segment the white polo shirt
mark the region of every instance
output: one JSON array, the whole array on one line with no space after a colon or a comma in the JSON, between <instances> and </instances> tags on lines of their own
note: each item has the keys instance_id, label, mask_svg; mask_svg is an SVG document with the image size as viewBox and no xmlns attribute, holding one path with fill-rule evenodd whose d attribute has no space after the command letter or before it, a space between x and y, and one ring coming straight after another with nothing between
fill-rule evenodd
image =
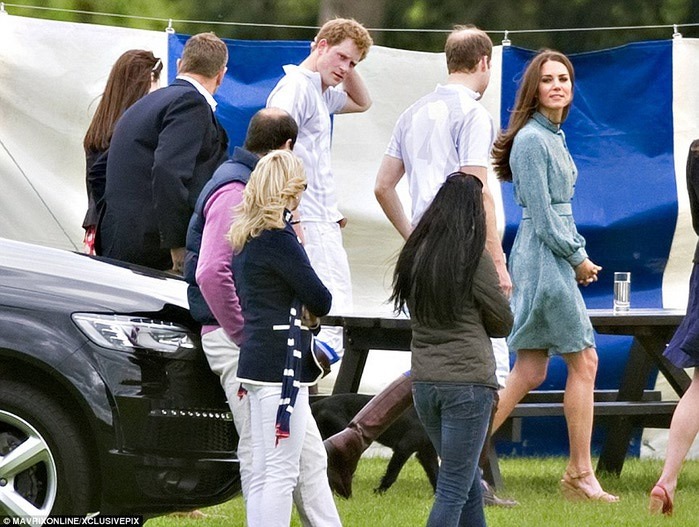
<instances>
[{"instance_id":1,"label":"white polo shirt","mask_svg":"<svg viewBox=\"0 0 699 527\"><path fill-rule=\"evenodd\" d=\"M400 115L385 154L402 160L408 181L412 205L412 225L415 226L448 175L463 166L488 167L492 145L495 138L495 127L491 116L478 101L480 94L460 84L438 85L435 91L421 98Z\"/></svg>"},{"instance_id":2,"label":"white polo shirt","mask_svg":"<svg viewBox=\"0 0 699 527\"><path fill-rule=\"evenodd\" d=\"M295 65L287 65L283 68L286 75L280 80L267 99L266 107L276 107L284 109L295 119L299 129L298 137L293 152L303 160L308 186L299 207L301 219L305 221L318 221L337 222L343 217L338 208L335 183L331 168L331 133L332 127L330 115L336 113L344 107L347 100L347 93L340 88L330 87L323 93L320 74Z\"/></svg>"}]
</instances>

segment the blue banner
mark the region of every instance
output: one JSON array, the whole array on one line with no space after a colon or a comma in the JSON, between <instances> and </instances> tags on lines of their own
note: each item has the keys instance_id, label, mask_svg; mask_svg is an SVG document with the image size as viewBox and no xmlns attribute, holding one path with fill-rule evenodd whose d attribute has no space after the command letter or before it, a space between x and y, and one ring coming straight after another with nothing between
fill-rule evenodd
<instances>
[{"instance_id":1,"label":"blue banner","mask_svg":"<svg viewBox=\"0 0 699 527\"><path fill-rule=\"evenodd\" d=\"M589 308L610 308L613 271L630 271L633 275L633 307L662 307L662 277L668 258L677 216L677 192L674 173L672 91L672 41L636 43L613 49L570 56L576 75L574 100L569 117L563 126L569 148L579 170L573 209L579 231L586 238L591 259L604 268L599 281L582 290ZM503 51L503 77L501 93L502 123L507 123L519 80L526 64L535 52L507 46ZM507 222L504 246L509 252L519 222L520 212L512 197L512 185L502 185Z\"/></svg>"},{"instance_id":2,"label":"blue banner","mask_svg":"<svg viewBox=\"0 0 699 527\"><path fill-rule=\"evenodd\" d=\"M572 211L579 231L586 238L589 257L603 268L598 282L581 289L588 308L608 308L612 307L613 271L630 271L632 275L632 307L662 307L662 278L668 259L677 216L677 192L674 174L672 92L672 41L636 43L614 49L571 55L575 73L574 99L568 119L563 125L568 146L579 171ZM505 452L533 453L564 453L567 445L567 433L562 419L528 420L523 428L523 442L501 446ZM599 357L597 388L617 389L625 365L631 338L596 335ZM504 47L503 52L501 98L501 121L506 127L523 71L535 52L515 47ZM512 185L504 183L502 190L506 221L504 248L509 254L522 212L514 200ZM553 359L543 389L564 389L566 374L563 360ZM597 430L594 443L598 444L603 433ZM637 453L639 445L637 440L632 449ZM542 424L547 431L541 435Z\"/></svg>"}]
</instances>

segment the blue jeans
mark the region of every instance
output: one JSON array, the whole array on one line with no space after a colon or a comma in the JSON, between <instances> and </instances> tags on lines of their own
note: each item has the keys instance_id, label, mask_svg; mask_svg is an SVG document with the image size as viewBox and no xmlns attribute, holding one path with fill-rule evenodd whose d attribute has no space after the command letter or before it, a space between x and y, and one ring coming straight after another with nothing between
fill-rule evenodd
<instances>
[{"instance_id":1,"label":"blue jeans","mask_svg":"<svg viewBox=\"0 0 699 527\"><path fill-rule=\"evenodd\" d=\"M413 397L417 412L441 460L434 503L427 522L427 527L484 527L486 523L483 508L478 461L487 433L496 393L493 388L472 384L413 382Z\"/></svg>"}]
</instances>

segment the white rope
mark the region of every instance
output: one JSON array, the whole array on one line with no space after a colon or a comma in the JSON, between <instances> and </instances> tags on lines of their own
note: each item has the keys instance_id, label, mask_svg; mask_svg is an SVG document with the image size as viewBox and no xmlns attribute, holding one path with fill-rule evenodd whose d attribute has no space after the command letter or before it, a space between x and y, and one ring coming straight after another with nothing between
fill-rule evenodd
<instances>
[{"instance_id":1,"label":"white rope","mask_svg":"<svg viewBox=\"0 0 699 527\"><path fill-rule=\"evenodd\" d=\"M32 182L28 175L7 147L0 137L0 146L5 152L31 189L68 241L73 247L76 252L79 250L69 234L65 229L58 218L54 213L51 208L37 188Z\"/></svg>"},{"instance_id":2,"label":"white rope","mask_svg":"<svg viewBox=\"0 0 699 527\"><path fill-rule=\"evenodd\" d=\"M81 10L24 5L11 3L2 3L7 7L15 7L25 9L30 9L120 18L149 21L156 21L168 23L168 28L172 28L172 23L251 27L261 27L291 29L316 30L321 26L313 26L241 22L178 19L119 14ZM487 33L500 34L507 36L515 34L550 33L569 32L598 31L638 30L655 29L673 29L673 35L678 33L678 28L697 27L699 23L688 23L686 24L672 24L625 26L608 26L577 28L526 29L518 30L483 30ZM450 33L453 29L438 29L396 28L366 28L372 32L400 32L423 33Z\"/></svg>"},{"instance_id":3,"label":"white rope","mask_svg":"<svg viewBox=\"0 0 699 527\"><path fill-rule=\"evenodd\" d=\"M510 34L540 33L571 32L594 31L632 30L655 29L672 29L676 32L677 28L686 27L694 27L699 26L699 23L688 23L686 24L671 24L655 25L633 26L609 26L581 28L567 28L545 29L523 30L509 30Z\"/></svg>"}]
</instances>

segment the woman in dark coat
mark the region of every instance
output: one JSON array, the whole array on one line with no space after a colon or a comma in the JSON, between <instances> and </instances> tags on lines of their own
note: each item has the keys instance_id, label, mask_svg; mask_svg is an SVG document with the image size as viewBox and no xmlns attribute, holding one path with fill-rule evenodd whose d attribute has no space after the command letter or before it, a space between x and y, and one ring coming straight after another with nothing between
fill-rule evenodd
<instances>
[{"instance_id":1,"label":"woman in dark coat","mask_svg":"<svg viewBox=\"0 0 699 527\"><path fill-rule=\"evenodd\" d=\"M113 65L100 101L86 133L83 143L86 160L86 186L88 201L88 209L82 224L85 231L84 252L95 255L95 233L102 205L106 180L106 156L116 123L126 109L151 91L159 87L160 76L163 66L162 61L154 56L150 51L135 49L124 52Z\"/></svg>"}]
</instances>

